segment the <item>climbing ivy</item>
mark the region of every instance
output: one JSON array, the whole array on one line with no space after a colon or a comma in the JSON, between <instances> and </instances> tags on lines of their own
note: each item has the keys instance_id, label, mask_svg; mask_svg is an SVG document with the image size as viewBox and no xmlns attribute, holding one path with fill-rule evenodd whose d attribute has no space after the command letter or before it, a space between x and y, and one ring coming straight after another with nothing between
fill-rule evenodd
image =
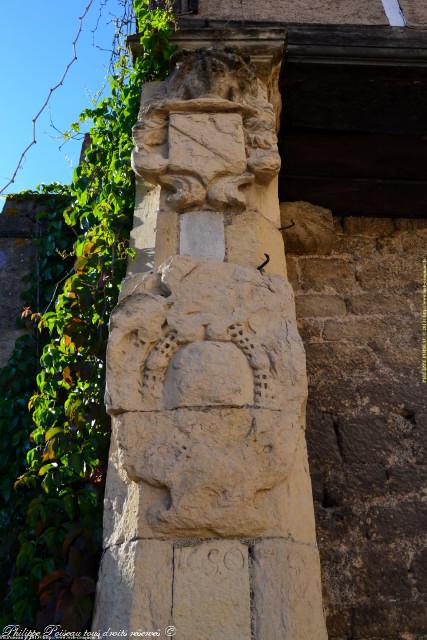
<instances>
[{"instance_id":1,"label":"climbing ivy","mask_svg":"<svg viewBox=\"0 0 427 640\"><path fill-rule=\"evenodd\" d=\"M64 222L63 211L70 201L68 188L58 184L41 185L37 192L28 191L8 197L12 205L20 206L20 201L27 203L31 199L36 204L35 234L32 241L36 252L36 263L35 276L26 276L27 288L22 297L25 305L22 317L17 321L18 327L25 332L17 341L6 366L0 369L0 576L0 602L5 602L9 586L9 578L13 569L17 551L18 534L25 525L25 515L27 500L18 492L13 491L14 480L26 469L26 453L31 446L28 437L34 426L28 408L28 402L36 390L35 372L38 368L38 354L49 339L48 332L37 330L37 323L40 317L39 312L48 306L54 295L57 284L70 270L72 263L67 253L72 247L74 235Z\"/></svg>"},{"instance_id":2,"label":"climbing ivy","mask_svg":"<svg viewBox=\"0 0 427 640\"><path fill-rule=\"evenodd\" d=\"M38 320L39 330L49 333L49 340L43 349L36 390L29 402L34 427L31 434L31 447L26 454L26 469L15 482L15 491L26 504L25 525L19 534L14 572L3 615L5 623L15 622L42 629L48 624L60 624L65 629L77 631L87 628L90 621L101 546L102 505L110 435L110 421L104 409L105 357L109 318L117 300L121 281L131 254L128 244L134 205L134 179L130 164L130 157L133 145L131 131L137 117L142 82L160 78L166 74L173 49L169 41L174 24L172 11L168 3L162 8L151 8L149 0L134 0L134 8L141 36L142 54L130 70L126 55L119 58L111 85L110 95L94 107L85 110L71 128L75 133L90 122L89 143L69 189L70 203L64 210L64 221L77 235L70 253L62 252L63 260L72 259L74 263L73 273L66 279L52 305Z\"/></svg>"}]
</instances>

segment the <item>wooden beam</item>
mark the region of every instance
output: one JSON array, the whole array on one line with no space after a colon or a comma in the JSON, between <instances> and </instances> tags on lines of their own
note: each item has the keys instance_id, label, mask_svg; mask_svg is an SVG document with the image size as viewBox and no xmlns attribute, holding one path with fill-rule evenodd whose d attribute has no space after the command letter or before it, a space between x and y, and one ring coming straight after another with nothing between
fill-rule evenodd
<instances>
[{"instance_id":1,"label":"wooden beam","mask_svg":"<svg viewBox=\"0 0 427 640\"><path fill-rule=\"evenodd\" d=\"M336 131L353 131L394 134L417 135L427 135L427 67L384 66L304 63L290 61L285 66L283 74L282 93L284 102L283 121L286 127L311 128Z\"/></svg>"},{"instance_id":2,"label":"wooden beam","mask_svg":"<svg viewBox=\"0 0 427 640\"><path fill-rule=\"evenodd\" d=\"M286 126L280 130L280 150L282 158L283 170L292 174L323 177L349 177L404 180L427 180L427 136L415 136L360 133L356 132L290 128Z\"/></svg>"},{"instance_id":3,"label":"wooden beam","mask_svg":"<svg viewBox=\"0 0 427 640\"><path fill-rule=\"evenodd\" d=\"M427 217L427 181L394 181L366 179L307 176L299 176L282 173L280 180L280 201L289 201L304 200L331 209L336 215L362 215L380 217Z\"/></svg>"}]
</instances>

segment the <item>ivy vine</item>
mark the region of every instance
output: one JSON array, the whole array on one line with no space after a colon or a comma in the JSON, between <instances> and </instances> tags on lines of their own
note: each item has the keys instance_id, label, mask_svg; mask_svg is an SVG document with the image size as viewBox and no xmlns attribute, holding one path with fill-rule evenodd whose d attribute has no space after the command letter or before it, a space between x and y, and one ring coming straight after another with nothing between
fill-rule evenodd
<instances>
[{"instance_id":1,"label":"ivy vine","mask_svg":"<svg viewBox=\"0 0 427 640\"><path fill-rule=\"evenodd\" d=\"M71 128L75 132L90 122L90 141L67 193L70 202L63 212L64 223L77 234L71 250L61 248L61 274L68 260L74 262L73 272L64 282L50 308L37 319L40 330L50 335L42 353L35 392L28 402L32 417L31 447L26 453L26 467L15 482L16 500L25 505L25 522L18 536L13 574L3 608L0 624L18 623L28 627L42 629L48 624L60 624L65 630L80 631L90 624L101 546L103 497L110 436L110 421L104 409L105 358L109 317L115 305L131 252L127 245L134 209L134 176L129 162L133 145L131 131L137 117L142 82L165 77L173 49L169 39L175 24L170 4L152 9L149 0L134 0L134 9L144 50L131 69L124 54L118 60L109 95L96 106L85 110ZM21 413L26 414L22 402L30 390L30 386L10 399L12 421L15 399L19 396ZM4 376L11 375L13 366L20 366L20 354L17 350ZM19 430L28 433L28 414ZM27 447L20 440L14 445L20 453ZM9 422L9 434L15 428Z\"/></svg>"},{"instance_id":2,"label":"ivy vine","mask_svg":"<svg viewBox=\"0 0 427 640\"><path fill-rule=\"evenodd\" d=\"M19 548L18 535L25 525L25 514L28 501L20 492L13 491L14 481L26 468L26 454L31 445L28 438L34 426L28 407L28 402L36 390L35 374L39 367L37 355L50 338L46 331L39 332L37 326L40 316L39 312L48 306L57 287L57 283L69 272L72 265L69 257L60 258L72 248L74 235L64 222L63 211L70 201L68 188L58 184L40 186L39 192L26 191L9 197L13 205L20 206L20 202L28 203L29 199L35 201L37 212L35 222L36 233L32 241L36 248L37 278L27 276L28 287L22 297L25 305L22 317L17 320L18 327L26 332L17 340L6 367L0 369L0 575L4 578L0 582L0 601L6 604L10 577L14 569L14 562Z\"/></svg>"}]
</instances>

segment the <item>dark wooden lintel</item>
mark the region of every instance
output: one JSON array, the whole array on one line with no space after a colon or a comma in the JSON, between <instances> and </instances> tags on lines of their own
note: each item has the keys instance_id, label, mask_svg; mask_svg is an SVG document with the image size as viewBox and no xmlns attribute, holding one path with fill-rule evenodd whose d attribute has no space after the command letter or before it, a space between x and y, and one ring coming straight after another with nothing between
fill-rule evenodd
<instances>
[{"instance_id":1,"label":"dark wooden lintel","mask_svg":"<svg viewBox=\"0 0 427 640\"><path fill-rule=\"evenodd\" d=\"M411 181L346 178L310 176L299 176L282 173L280 180L280 201L291 201L304 200L331 209L334 214L345 216L351 215L379 217L420 218L427 217L427 181Z\"/></svg>"}]
</instances>

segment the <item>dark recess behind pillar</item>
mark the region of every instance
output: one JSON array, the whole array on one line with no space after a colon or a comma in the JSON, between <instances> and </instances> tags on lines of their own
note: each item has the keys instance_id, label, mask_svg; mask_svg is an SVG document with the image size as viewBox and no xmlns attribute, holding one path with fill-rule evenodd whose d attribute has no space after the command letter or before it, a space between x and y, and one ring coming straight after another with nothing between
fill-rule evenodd
<instances>
[{"instance_id":1,"label":"dark recess behind pillar","mask_svg":"<svg viewBox=\"0 0 427 640\"><path fill-rule=\"evenodd\" d=\"M283 163L280 182L281 201L305 200L330 208L339 215L404 216L423 217L427 215L427 31L397 29L386 27L333 28L290 25L288 49L281 80L281 86L284 105L280 138L280 146Z\"/></svg>"}]
</instances>

